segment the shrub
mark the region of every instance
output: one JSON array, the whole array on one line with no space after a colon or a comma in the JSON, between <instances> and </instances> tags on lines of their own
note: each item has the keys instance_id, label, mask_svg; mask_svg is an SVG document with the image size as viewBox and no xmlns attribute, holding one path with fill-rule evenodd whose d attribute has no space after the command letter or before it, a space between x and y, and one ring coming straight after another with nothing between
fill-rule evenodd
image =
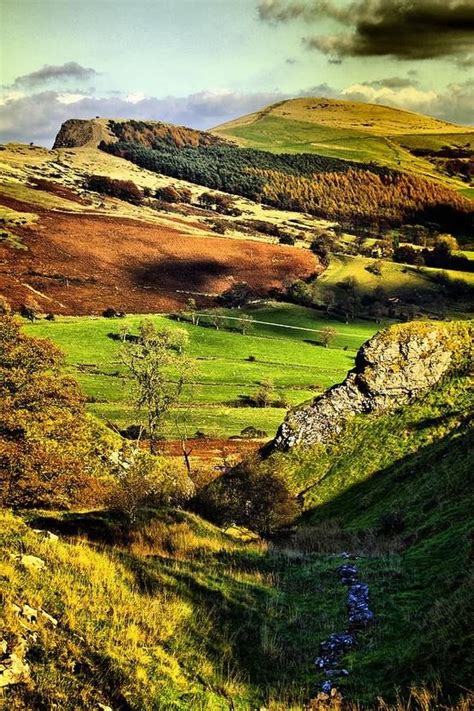
<instances>
[{"instance_id":1,"label":"shrub","mask_svg":"<svg viewBox=\"0 0 474 711\"><path fill-rule=\"evenodd\" d=\"M98 433L85 413L84 399L76 382L60 374L63 361L61 352L47 340L28 337L22 333L16 320L5 315L0 321L0 505L15 508L66 506L79 502L89 488L95 486L96 476L107 473L100 457L108 447L102 435Z\"/></svg>"},{"instance_id":2,"label":"shrub","mask_svg":"<svg viewBox=\"0 0 474 711\"><path fill-rule=\"evenodd\" d=\"M117 311L117 310L111 307L109 307L102 312L102 316L106 318L123 318L125 317L125 313L121 311Z\"/></svg>"},{"instance_id":3,"label":"shrub","mask_svg":"<svg viewBox=\"0 0 474 711\"><path fill-rule=\"evenodd\" d=\"M178 202L189 204L192 199L192 193L190 189L186 188L178 188L174 186L164 186L157 189L155 193L155 197L163 202L174 203L180 203Z\"/></svg>"},{"instance_id":4,"label":"shrub","mask_svg":"<svg viewBox=\"0 0 474 711\"><path fill-rule=\"evenodd\" d=\"M299 508L284 481L278 474L265 468L256 461L252 460L239 464L232 470L210 484L201 491L196 501L198 508L221 525L242 525L264 536L271 536L281 529L290 525L298 514Z\"/></svg>"},{"instance_id":5,"label":"shrub","mask_svg":"<svg viewBox=\"0 0 474 711\"><path fill-rule=\"evenodd\" d=\"M120 461L117 465L115 481L107 502L115 509L127 516L131 523L136 522L138 510L146 506L155 506L174 503L180 503L193 493L193 486L191 480L177 471L175 465L163 458L155 456L145 450L137 449L130 453L129 457Z\"/></svg>"},{"instance_id":6,"label":"shrub","mask_svg":"<svg viewBox=\"0 0 474 711\"><path fill-rule=\"evenodd\" d=\"M226 306L239 308L245 306L252 299L253 293L247 282L237 282L221 294L220 299L221 303Z\"/></svg>"},{"instance_id":7,"label":"shrub","mask_svg":"<svg viewBox=\"0 0 474 711\"><path fill-rule=\"evenodd\" d=\"M416 259L418 254L417 250L412 247L408 245L403 245L398 247L394 251L393 256L393 260L399 263L411 264L411 265L415 264Z\"/></svg>"},{"instance_id":8,"label":"shrub","mask_svg":"<svg viewBox=\"0 0 474 711\"><path fill-rule=\"evenodd\" d=\"M305 306L312 305L314 296L311 287L307 283L302 280L297 280L288 287L286 295L288 300L293 303Z\"/></svg>"},{"instance_id":9,"label":"shrub","mask_svg":"<svg viewBox=\"0 0 474 711\"><path fill-rule=\"evenodd\" d=\"M279 243L282 245L287 245L291 246L295 245L295 239L292 235L285 233L286 234L282 234L279 238Z\"/></svg>"},{"instance_id":10,"label":"shrub","mask_svg":"<svg viewBox=\"0 0 474 711\"><path fill-rule=\"evenodd\" d=\"M91 191L117 198L131 203L136 205L140 205L143 198L142 193L136 184L131 181L126 181L110 178L106 176L95 175L91 175L86 178L85 184L85 188Z\"/></svg>"},{"instance_id":11,"label":"shrub","mask_svg":"<svg viewBox=\"0 0 474 711\"><path fill-rule=\"evenodd\" d=\"M248 426L241 431L240 436L245 439L257 439L269 437L268 436L267 432L258 429L252 426Z\"/></svg>"}]
</instances>

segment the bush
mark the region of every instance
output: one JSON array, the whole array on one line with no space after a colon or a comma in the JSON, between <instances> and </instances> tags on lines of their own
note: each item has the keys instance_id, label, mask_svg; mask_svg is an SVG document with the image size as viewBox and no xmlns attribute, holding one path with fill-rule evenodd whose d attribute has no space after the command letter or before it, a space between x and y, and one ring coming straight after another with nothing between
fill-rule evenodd
<instances>
[{"instance_id":1,"label":"bush","mask_svg":"<svg viewBox=\"0 0 474 711\"><path fill-rule=\"evenodd\" d=\"M136 449L117 464L115 481L108 499L109 505L126 516L132 524L136 521L138 509L148 506L155 506L172 503L177 504L190 497L193 492L193 486L191 480L180 473L177 473L175 465L163 458L155 456L145 450Z\"/></svg>"},{"instance_id":2,"label":"bush","mask_svg":"<svg viewBox=\"0 0 474 711\"><path fill-rule=\"evenodd\" d=\"M285 233L286 234L282 234L279 238L279 243L282 245L287 245L291 246L295 245L296 240L295 239L292 235Z\"/></svg>"},{"instance_id":3,"label":"bush","mask_svg":"<svg viewBox=\"0 0 474 711\"><path fill-rule=\"evenodd\" d=\"M0 506L16 508L45 507L66 507L79 503L90 496L86 492L96 488L99 477L108 472L101 459L107 450L107 441L86 416L84 399L76 382L60 374L63 363L62 353L46 339L31 338L23 334L16 320L7 315L0 320Z\"/></svg>"},{"instance_id":4,"label":"bush","mask_svg":"<svg viewBox=\"0 0 474 711\"><path fill-rule=\"evenodd\" d=\"M232 286L221 294L220 301L223 305L231 307L237 307L239 308L247 305L253 296L252 290L246 282L237 282Z\"/></svg>"},{"instance_id":5,"label":"bush","mask_svg":"<svg viewBox=\"0 0 474 711\"><path fill-rule=\"evenodd\" d=\"M258 429L252 426L248 426L241 431L240 436L245 439L260 439L267 438L268 436L267 432Z\"/></svg>"},{"instance_id":6,"label":"bush","mask_svg":"<svg viewBox=\"0 0 474 711\"><path fill-rule=\"evenodd\" d=\"M393 259L395 262L408 264L413 265L415 264L418 255L418 251L412 247L408 245L403 245L395 248L393 255Z\"/></svg>"},{"instance_id":7,"label":"bush","mask_svg":"<svg viewBox=\"0 0 474 711\"><path fill-rule=\"evenodd\" d=\"M234 469L213 482L203 489L196 500L196 504L200 511L221 525L241 525L263 536L271 536L281 529L290 526L299 512L299 508L284 481L277 473L264 468L258 461L248 461L237 465Z\"/></svg>"},{"instance_id":8,"label":"bush","mask_svg":"<svg viewBox=\"0 0 474 711\"><path fill-rule=\"evenodd\" d=\"M137 205L142 203L143 196L141 190L131 181L126 181L110 178L106 176L95 175L91 175L86 178L85 184L85 188L91 191L117 198L131 203Z\"/></svg>"},{"instance_id":9,"label":"bush","mask_svg":"<svg viewBox=\"0 0 474 711\"><path fill-rule=\"evenodd\" d=\"M298 305L309 306L313 304L314 296L312 289L307 283L302 280L297 280L288 287L286 296L289 301Z\"/></svg>"},{"instance_id":10,"label":"bush","mask_svg":"<svg viewBox=\"0 0 474 711\"><path fill-rule=\"evenodd\" d=\"M155 193L155 197L163 202L174 203L184 203L189 204L192 199L192 193L190 189L186 188L178 188L174 186L164 186L157 189Z\"/></svg>"},{"instance_id":11,"label":"bush","mask_svg":"<svg viewBox=\"0 0 474 711\"><path fill-rule=\"evenodd\" d=\"M317 256L321 264L326 267L329 265L330 257L330 252L334 244L334 240L332 236L328 234L323 234L314 238L310 246L311 251Z\"/></svg>"},{"instance_id":12,"label":"bush","mask_svg":"<svg viewBox=\"0 0 474 711\"><path fill-rule=\"evenodd\" d=\"M106 318L124 318L126 314L125 313L121 311L117 311L117 310L111 307L109 307L102 312L102 316Z\"/></svg>"}]
</instances>

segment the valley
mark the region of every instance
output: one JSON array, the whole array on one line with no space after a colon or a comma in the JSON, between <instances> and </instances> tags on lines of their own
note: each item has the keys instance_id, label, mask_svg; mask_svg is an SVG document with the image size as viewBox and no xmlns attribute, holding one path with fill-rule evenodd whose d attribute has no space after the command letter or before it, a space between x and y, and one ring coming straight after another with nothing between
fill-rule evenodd
<instances>
[{"instance_id":1,"label":"valley","mask_svg":"<svg viewBox=\"0 0 474 711\"><path fill-rule=\"evenodd\" d=\"M300 98L274 104L208 131L137 119L70 119L61 126L52 149L12 143L0 146L0 554L2 630L0 637L0 707L14 710L181 711L468 711L472 704L472 375L474 255L470 128L389 107L317 98ZM344 649L316 664L333 635L345 635ZM356 566L358 572L341 584L340 565ZM375 616L357 615L362 599Z\"/></svg>"}]
</instances>

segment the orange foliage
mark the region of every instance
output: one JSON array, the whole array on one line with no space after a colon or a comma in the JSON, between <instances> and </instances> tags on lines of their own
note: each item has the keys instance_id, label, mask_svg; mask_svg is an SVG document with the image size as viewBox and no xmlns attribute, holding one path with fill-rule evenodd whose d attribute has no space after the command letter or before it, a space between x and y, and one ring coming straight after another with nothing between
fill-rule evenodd
<instances>
[{"instance_id":1,"label":"orange foliage","mask_svg":"<svg viewBox=\"0 0 474 711\"><path fill-rule=\"evenodd\" d=\"M76 382L61 375L59 371L62 361L62 354L53 344L44 339L31 338L21 333L19 323L9 315L0 318L0 505L9 507L56 506L67 506L76 501L79 493L86 490L101 468L92 427L85 414L83 397Z\"/></svg>"}]
</instances>

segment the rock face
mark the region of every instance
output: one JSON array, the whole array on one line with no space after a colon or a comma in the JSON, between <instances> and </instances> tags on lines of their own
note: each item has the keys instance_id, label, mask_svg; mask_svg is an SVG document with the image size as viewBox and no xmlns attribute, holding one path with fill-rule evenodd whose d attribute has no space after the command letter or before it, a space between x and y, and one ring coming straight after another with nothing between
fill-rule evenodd
<instances>
[{"instance_id":1,"label":"rock face","mask_svg":"<svg viewBox=\"0 0 474 711\"><path fill-rule=\"evenodd\" d=\"M71 119L66 121L62 124L54 142L53 149L66 148L91 147L96 148L103 139L108 143L118 140L113 135L108 127L108 121L103 119L95 119L87 120Z\"/></svg>"},{"instance_id":2,"label":"rock face","mask_svg":"<svg viewBox=\"0 0 474 711\"><path fill-rule=\"evenodd\" d=\"M447 374L466 368L471 359L473 329L467 323L459 322L447 323L414 322L407 324L393 326L377 334L360 348L356 358L356 367L348 375L343 383L332 388L308 405L290 412L280 428L270 450L287 450L299 444L309 445L330 443L343 429L351 416L364 413L381 413L391 411L409 402L438 383Z\"/></svg>"},{"instance_id":3,"label":"rock face","mask_svg":"<svg viewBox=\"0 0 474 711\"><path fill-rule=\"evenodd\" d=\"M53 149L89 147L97 148L102 141L107 144L114 143L119 140L131 143L139 144L148 148L153 148L156 141L163 140L167 143L171 143L178 147L195 146L228 145L228 141L211 133L157 121L139 121L124 119L110 119L98 117L89 120L69 119L62 124L54 142Z\"/></svg>"}]
</instances>

